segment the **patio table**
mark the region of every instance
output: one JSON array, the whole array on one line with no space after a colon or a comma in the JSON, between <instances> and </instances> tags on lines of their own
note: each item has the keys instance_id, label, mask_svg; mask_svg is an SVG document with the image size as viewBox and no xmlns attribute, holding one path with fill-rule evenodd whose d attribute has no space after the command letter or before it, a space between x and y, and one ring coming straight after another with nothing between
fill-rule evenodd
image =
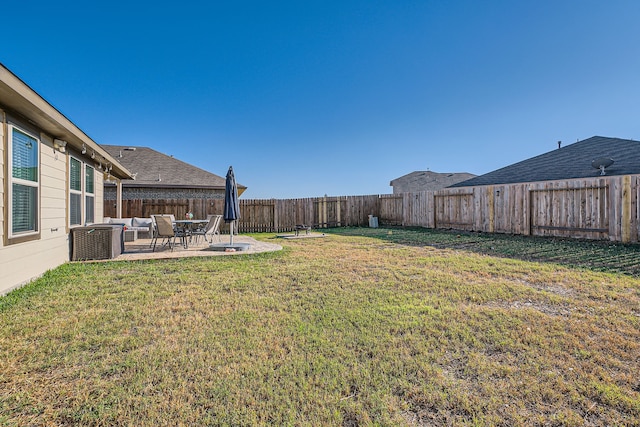
<instances>
[{"instance_id":1,"label":"patio table","mask_svg":"<svg viewBox=\"0 0 640 427\"><path fill-rule=\"evenodd\" d=\"M187 220L174 220L173 222L174 226L182 231L184 235L183 239L183 246L188 249L188 241L191 237L191 233L196 226L204 224L208 224L209 220L198 220L191 219Z\"/></svg>"}]
</instances>

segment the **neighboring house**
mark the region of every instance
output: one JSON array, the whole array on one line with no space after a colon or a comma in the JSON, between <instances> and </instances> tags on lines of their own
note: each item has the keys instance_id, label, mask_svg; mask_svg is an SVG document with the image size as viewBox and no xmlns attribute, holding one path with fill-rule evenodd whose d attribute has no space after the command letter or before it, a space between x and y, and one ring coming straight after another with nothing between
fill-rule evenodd
<instances>
[{"instance_id":1,"label":"neighboring house","mask_svg":"<svg viewBox=\"0 0 640 427\"><path fill-rule=\"evenodd\" d=\"M595 136L590 138L580 141L505 167L450 186L451 188L490 185L574 179L602 176L601 170L591 165L595 159L613 159L613 164L605 168L605 174L611 176L640 174L640 142L633 140Z\"/></svg>"},{"instance_id":2,"label":"neighboring house","mask_svg":"<svg viewBox=\"0 0 640 427\"><path fill-rule=\"evenodd\" d=\"M398 194L408 192L433 191L441 189L465 180L475 177L476 175L468 173L439 173L428 171L416 171L395 179L389 183L393 188L393 194Z\"/></svg>"},{"instance_id":3,"label":"neighboring house","mask_svg":"<svg viewBox=\"0 0 640 427\"><path fill-rule=\"evenodd\" d=\"M4 66L0 64L0 189L1 222L0 231L0 294L4 294L21 285L70 260L70 233L74 226L103 222L103 173L98 166L106 167L114 179L131 178L131 173L74 124Z\"/></svg>"},{"instance_id":4,"label":"neighboring house","mask_svg":"<svg viewBox=\"0 0 640 427\"><path fill-rule=\"evenodd\" d=\"M155 213L172 213L179 217L190 211L206 218L206 212L215 212L214 208L201 212L205 203L210 209L215 202L223 203L225 188L225 178L214 174L147 147L103 145L106 150L132 173L135 178L122 180L122 197L124 209L124 216L132 217L136 216L147 217ZM104 189L105 207L104 216L114 216L114 207L117 198L116 187L113 183L105 181ZM239 196L246 190L246 186L238 184ZM180 205L176 200L183 200Z\"/></svg>"}]
</instances>

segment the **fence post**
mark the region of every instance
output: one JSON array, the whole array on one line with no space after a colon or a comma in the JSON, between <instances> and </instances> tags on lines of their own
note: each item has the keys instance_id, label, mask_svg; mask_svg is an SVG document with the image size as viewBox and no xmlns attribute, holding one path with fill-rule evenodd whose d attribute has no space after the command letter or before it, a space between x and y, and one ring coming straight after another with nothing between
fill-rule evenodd
<instances>
[{"instance_id":1,"label":"fence post","mask_svg":"<svg viewBox=\"0 0 640 427\"><path fill-rule=\"evenodd\" d=\"M271 199L271 201L273 205L274 212L273 217L273 231L277 233L278 232L280 232L279 227L279 215L280 203L277 202L279 201L275 199Z\"/></svg>"},{"instance_id":2,"label":"fence post","mask_svg":"<svg viewBox=\"0 0 640 427\"><path fill-rule=\"evenodd\" d=\"M491 186L487 186L487 194L488 214L489 218L488 219L488 232L493 233L495 230L495 196L494 187L490 185Z\"/></svg>"},{"instance_id":3,"label":"fence post","mask_svg":"<svg viewBox=\"0 0 640 427\"><path fill-rule=\"evenodd\" d=\"M432 204L433 208L432 212L433 216L433 228L436 229L438 228L437 219L437 198L435 190L432 194Z\"/></svg>"},{"instance_id":4,"label":"fence post","mask_svg":"<svg viewBox=\"0 0 640 427\"><path fill-rule=\"evenodd\" d=\"M621 201L622 205L621 210L621 242L626 243L631 242L631 177L632 176L626 175L622 177L622 189L621 187L622 194Z\"/></svg>"},{"instance_id":5,"label":"fence post","mask_svg":"<svg viewBox=\"0 0 640 427\"><path fill-rule=\"evenodd\" d=\"M327 196L325 195L322 200L323 200L322 205L323 224L324 224L322 228L327 228L328 215L327 208Z\"/></svg>"}]
</instances>

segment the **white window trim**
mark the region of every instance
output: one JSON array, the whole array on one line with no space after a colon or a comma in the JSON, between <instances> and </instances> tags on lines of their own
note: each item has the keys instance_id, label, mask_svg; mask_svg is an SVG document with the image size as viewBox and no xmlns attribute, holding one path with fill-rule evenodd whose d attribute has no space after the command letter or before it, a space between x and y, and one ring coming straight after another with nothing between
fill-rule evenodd
<instances>
[{"instance_id":1,"label":"white window trim","mask_svg":"<svg viewBox=\"0 0 640 427\"><path fill-rule=\"evenodd\" d=\"M8 124L8 172L7 176L8 180L8 198L7 202L8 234L8 239L13 239L25 237L36 236L40 234L41 208L41 203L40 199L41 193L41 179L40 174L41 170L40 159L41 148L40 143L40 139L32 133L12 124ZM36 226L36 230L32 231L21 232L16 234L13 233L13 183L37 188ZM14 129L35 139L37 147L36 157L37 171L37 181L35 182L13 177L13 137Z\"/></svg>"}]
</instances>

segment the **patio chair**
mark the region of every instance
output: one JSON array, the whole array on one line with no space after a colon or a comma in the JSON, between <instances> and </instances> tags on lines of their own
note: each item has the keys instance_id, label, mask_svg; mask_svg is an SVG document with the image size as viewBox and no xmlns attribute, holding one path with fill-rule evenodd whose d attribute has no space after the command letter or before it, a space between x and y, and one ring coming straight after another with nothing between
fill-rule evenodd
<instances>
[{"instance_id":1,"label":"patio chair","mask_svg":"<svg viewBox=\"0 0 640 427\"><path fill-rule=\"evenodd\" d=\"M157 226L155 218L155 215L151 215L151 232L150 230L151 236L151 240L149 246L151 248L157 240Z\"/></svg>"},{"instance_id":2,"label":"patio chair","mask_svg":"<svg viewBox=\"0 0 640 427\"><path fill-rule=\"evenodd\" d=\"M180 238L184 245L185 234L174 229L170 216L166 215L152 215L153 221L155 222L156 230L153 241L153 251L155 251L158 238L162 238L162 244L163 246L168 244L172 251L175 246L176 238Z\"/></svg>"},{"instance_id":3,"label":"patio chair","mask_svg":"<svg viewBox=\"0 0 640 427\"><path fill-rule=\"evenodd\" d=\"M150 248L154 246L157 240L158 236L158 229L156 221L156 217L160 216L164 216L169 217L169 215L165 214L156 214L154 215L150 215L152 225L151 226L151 239L149 247L151 247Z\"/></svg>"},{"instance_id":4,"label":"patio chair","mask_svg":"<svg viewBox=\"0 0 640 427\"><path fill-rule=\"evenodd\" d=\"M219 242L220 240L220 234L219 229L222 218L222 215L208 215L208 222L204 228L194 230L192 233L196 237L196 241L201 236L208 242L213 243L213 237L217 236Z\"/></svg>"}]
</instances>

